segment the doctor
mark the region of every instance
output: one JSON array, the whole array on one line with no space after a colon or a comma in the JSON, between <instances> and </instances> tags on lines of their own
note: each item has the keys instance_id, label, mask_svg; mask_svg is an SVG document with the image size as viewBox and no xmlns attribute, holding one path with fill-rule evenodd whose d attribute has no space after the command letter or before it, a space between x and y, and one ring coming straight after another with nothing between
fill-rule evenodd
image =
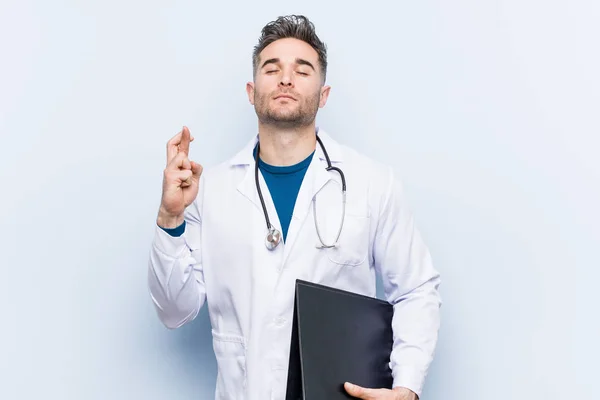
<instances>
[{"instance_id":1,"label":"doctor","mask_svg":"<svg viewBox=\"0 0 600 400\"><path fill-rule=\"evenodd\" d=\"M155 234L150 253L148 282L152 300L161 321L172 330L192 321L206 301L209 311L217 366L216 399L285 399L295 280L298 278L371 296L376 296L376 273L381 275L386 299L394 305L393 331L394 343L390 365L394 380L393 389L363 388L346 382L346 391L356 398L411 400L420 395L435 349L439 326L439 274L433 267L428 250L416 228L402 189L392 170L341 144L315 125L316 112L326 104L331 88L325 85L327 62L326 47L316 35L313 24L303 16L279 17L264 27L253 57L254 78L245 88L258 118L258 133L231 159L204 171L201 165L189 159L191 135L186 126L168 142L161 201ZM374 60L380 66L386 60Z\"/></svg>"}]
</instances>

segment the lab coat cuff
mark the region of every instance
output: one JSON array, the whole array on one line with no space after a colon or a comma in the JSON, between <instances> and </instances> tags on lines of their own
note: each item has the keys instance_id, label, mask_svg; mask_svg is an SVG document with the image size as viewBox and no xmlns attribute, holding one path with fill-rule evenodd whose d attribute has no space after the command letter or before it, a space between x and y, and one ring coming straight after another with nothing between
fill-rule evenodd
<instances>
[{"instance_id":1,"label":"lab coat cuff","mask_svg":"<svg viewBox=\"0 0 600 400\"><path fill-rule=\"evenodd\" d=\"M408 389L414 392L420 399L425 379L425 373L423 373L421 369L409 366L395 366L393 370L393 387L403 387Z\"/></svg>"},{"instance_id":2,"label":"lab coat cuff","mask_svg":"<svg viewBox=\"0 0 600 400\"><path fill-rule=\"evenodd\" d=\"M161 252L168 256L175 258L180 254L181 254L186 247L185 237L185 233L180 236L173 236L166 232L159 226L157 224L155 234L154 243L155 247Z\"/></svg>"}]
</instances>

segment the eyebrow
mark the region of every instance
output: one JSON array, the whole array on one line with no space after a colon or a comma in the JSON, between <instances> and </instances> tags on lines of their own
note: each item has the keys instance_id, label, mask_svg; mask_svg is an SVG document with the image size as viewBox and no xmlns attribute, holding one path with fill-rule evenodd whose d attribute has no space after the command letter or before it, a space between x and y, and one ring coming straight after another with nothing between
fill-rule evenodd
<instances>
[{"instance_id":1,"label":"eyebrow","mask_svg":"<svg viewBox=\"0 0 600 400\"><path fill-rule=\"evenodd\" d=\"M304 59L298 58L296 58L295 62L300 65L306 65L313 69L313 71L316 71L312 63ZM266 61L262 64L261 68L264 68L266 65L271 64L276 64L280 62L280 58L271 58L271 59L264 60Z\"/></svg>"}]
</instances>

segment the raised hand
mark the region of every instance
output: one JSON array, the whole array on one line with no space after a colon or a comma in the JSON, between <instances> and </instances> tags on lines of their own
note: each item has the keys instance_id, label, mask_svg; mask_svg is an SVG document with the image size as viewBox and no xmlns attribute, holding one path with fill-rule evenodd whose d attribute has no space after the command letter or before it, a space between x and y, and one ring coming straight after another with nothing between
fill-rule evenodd
<instances>
[{"instance_id":1,"label":"raised hand","mask_svg":"<svg viewBox=\"0 0 600 400\"><path fill-rule=\"evenodd\" d=\"M184 214L185 208L191 204L198 194L199 182L203 167L194 161L190 161L188 156L189 152L190 142L194 140L188 128L184 126L182 130L167 143L167 164L163 176L163 183L161 203L157 220L157 224L164 228L174 228L182 224L184 220Z\"/></svg>"}]
</instances>

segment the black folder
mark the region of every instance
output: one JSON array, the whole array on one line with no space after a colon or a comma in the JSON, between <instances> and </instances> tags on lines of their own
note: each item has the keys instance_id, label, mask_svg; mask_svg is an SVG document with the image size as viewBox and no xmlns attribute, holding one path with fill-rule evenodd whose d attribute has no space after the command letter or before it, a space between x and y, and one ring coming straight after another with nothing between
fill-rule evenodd
<instances>
[{"instance_id":1,"label":"black folder","mask_svg":"<svg viewBox=\"0 0 600 400\"><path fill-rule=\"evenodd\" d=\"M295 299L286 395L286 400L335 400L350 399L343 386L346 381L368 388L392 388L393 379L389 365L393 341L392 326L393 306L386 301L301 280L296 280Z\"/></svg>"}]
</instances>

